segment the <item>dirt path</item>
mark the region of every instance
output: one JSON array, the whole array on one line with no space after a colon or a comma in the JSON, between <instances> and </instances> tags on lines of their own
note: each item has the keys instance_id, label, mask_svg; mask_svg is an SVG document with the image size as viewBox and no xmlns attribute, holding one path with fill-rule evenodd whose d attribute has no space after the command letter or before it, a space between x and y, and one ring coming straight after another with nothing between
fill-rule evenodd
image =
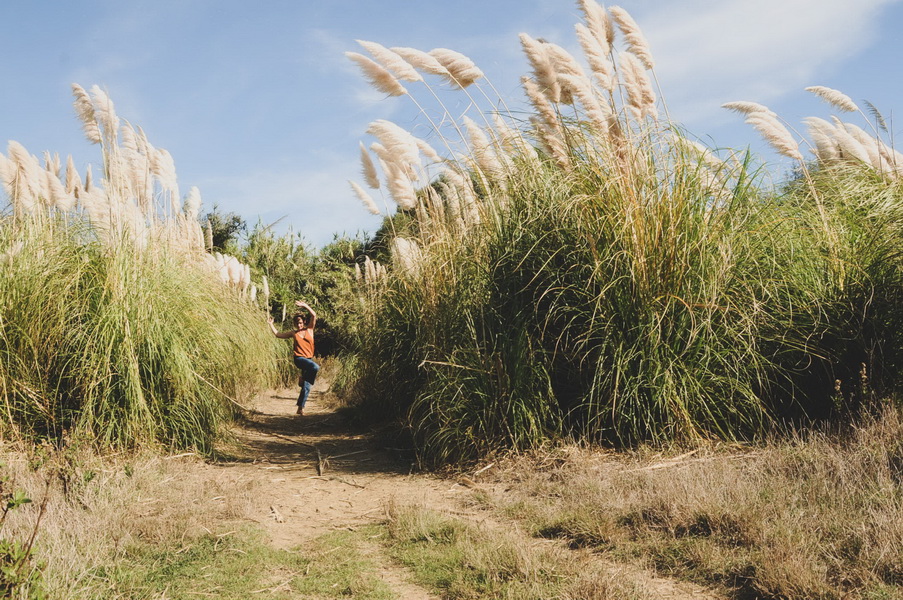
<instances>
[{"instance_id":1,"label":"dirt path","mask_svg":"<svg viewBox=\"0 0 903 600\"><path fill-rule=\"evenodd\" d=\"M304 417L294 415L296 390L288 389L264 393L255 400L252 411L235 433L242 449L238 460L217 463L228 479L258 482L269 496L253 518L264 526L273 545L280 548L290 548L329 532L385 520L387 507L391 504L420 506L477 522L482 526L518 530L517 525L469 501L474 491L473 482L465 478L456 480L414 471L414 464L400 451L387 447L371 435L351 433L343 418L327 407L328 382L322 381L313 389ZM600 558L595 567L621 578L628 578L649 597L676 600L695 598L714 599L719 598L703 588L659 577L635 566L615 564ZM381 546L374 542L362 550L379 567L381 580L400 598L406 600L430 600L438 597L413 583L410 571L387 556ZM523 533L526 545L539 542ZM491 494L500 491L482 488Z\"/></svg>"}]
</instances>

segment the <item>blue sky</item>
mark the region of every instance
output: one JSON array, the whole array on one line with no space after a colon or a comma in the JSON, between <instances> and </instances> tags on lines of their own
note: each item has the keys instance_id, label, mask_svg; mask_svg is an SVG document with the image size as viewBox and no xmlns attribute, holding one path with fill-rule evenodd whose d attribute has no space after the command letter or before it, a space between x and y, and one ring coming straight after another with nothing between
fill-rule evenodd
<instances>
[{"instance_id":1,"label":"blue sky","mask_svg":"<svg viewBox=\"0 0 903 600\"><path fill-rule=\"evenodd\" d=\"M338 233L373 232L380 219L365 213L346 182L359 179L358 145L371 121L384 117L429 139L429 127L409 98L387 98L369 88L343 51L361 51L354 39L374 40L386 46L445 47L465 53L478 64L512 109L523 105L518 79L527 69L516 34L523 32L555 42L578 53L572 27L580 18L572 0L272 0L255 3L233 0L3 0L0 4L0 39L4 40L0 72L0 143L15 139L35 155L47 150L73 156L78 167L100 162L99 150L85 142L72 108L70 84L99 85L108 91L120 116L144 128L152 144L173 154L183 192L198 185L207 211L215 203L253 223L259 220L302 233L310 245L321 246ZM899 112L903 73L903 0L624 0L619 3L631 13L646 34L656 60L656 74L672 117L711 146L751 147L771 158L765 145L738 116L719 108L724 101L751 100L766 104L793 125L810 115L828 117L830 108L802 88L821 84L874 103L888 120ZM451 113L477 111L460 94L447 96ZM408 86L415 98L424 100L430 95L420 84ZM787 167L775 158L774 177ZM892 127L899 135L903 120Z\"/></svg>"}]
</instances>

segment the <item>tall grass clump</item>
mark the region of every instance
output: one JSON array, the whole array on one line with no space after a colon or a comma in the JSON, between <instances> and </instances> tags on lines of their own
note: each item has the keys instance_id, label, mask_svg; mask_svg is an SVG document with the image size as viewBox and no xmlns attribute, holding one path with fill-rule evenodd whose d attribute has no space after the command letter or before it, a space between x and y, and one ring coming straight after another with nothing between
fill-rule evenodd
<instances>
[{"instance_id":1,"label":"tall grass clump","mask_svg":"<svg viewBox=\"0 0 903 600\"><path fill-rule=\"evenodd\" d=\"M201 201L195 188L180 203L170 160L128 124L119 131L110 100L97 88L93 97L75 85L76 102L90 138L102 145L104 164L102 182L93 182L89 170L82 181L70 160L63 179L58 158L47 155L43 166L14 141L0 163L10 208L0 217L0 409L5 435L62 437L65 431L106 447L156 443L208 451L237 400L273 379L276 348L262 326L262 311L249 299L250 271L235 259L206 255L196 217Z\"/></svg>"},{"instance_id":2,"label":"tall grass clump","mask_svg":"<svg viewBox=\"0 0 903 600\"><path fill-rule=\"evenodd\" d=\"M747 154L703 147L671 120L654 84L652 53L637 25L623 9L580 0L586 23L576 26L585 64L556 44L519 36L532 73L522 79L529 106L526 114L505 108L435 128L446 158L425 141L387 121L374 121L367 132L377 141L362 149L363 177L371 189L383 190L400 210L385 223L394 238L388 271L360 278L359 301L369 326L360 329L357 363L359 385L351 396L382 414L394 414L405 423L426 461L466 460L500 447L525 448L562 435L612 442L751 438L786 420L833 414L858 404L864 378L883 372L887 390L895 376L881 365L893 364L899 345L879 327L894 322L899 267L892 198L896 193L892 150L877 140L872 154L888 156L875 172L838 149L832 157L805 162L799 143L772 111L752 102L732 103L782 154L798 162L798 176L781 190L770 190ZM397 80L423 83L420 72L439 75L476 105L490 101L491 86L465 57L435 66L447 53L366 44L376 62L355 59L372 81L395 80L392 94L414 98ZM857 207L828 182L849 169L864 183ZM361 186L352 186L369 211L377 204ZM849 365L858 375L855 398L847 393ZM626 48L616 49L615 24ZM812 148L828 148L830 144L818 139Z\"/></svg>"}]
</instances>

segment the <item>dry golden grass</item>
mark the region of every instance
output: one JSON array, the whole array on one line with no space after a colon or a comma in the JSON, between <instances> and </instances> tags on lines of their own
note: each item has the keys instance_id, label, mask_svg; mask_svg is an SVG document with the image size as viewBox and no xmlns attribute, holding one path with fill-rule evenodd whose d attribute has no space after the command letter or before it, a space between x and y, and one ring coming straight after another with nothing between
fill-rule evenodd
<instances>
[{"instance_id":1,"label":"dry golden grass","mask_svg":"<svg viewBox=\"0 0 903 600\"><path fill-rule=\"evenodd\" d=\"M898 597L903 591L903 420L898 410L887 409L882 416L846 434L817 434L758 447L722 446L702 447L690 452L663 453L645 449L627 456L570 447L527 459L514 460L495 477L511 491L492 500L512 515L525 520L537 536L566 538L574 545L608 551L612 556L639 559L659 570L742 595L770 598L831 598Z\"/></svg>"},{"instance_id":2,"label":"dry golden grass","mask_svg":"<svg viewBox=\"0 0 903 600\"><path fill-rule=\"evenodd\" d=\"M33 503L10 513L2 534L7 539L26 540L31 533L41 504L46 502L35 545L35 558L46 563L44 578L50 598L102 597L107 584L103 573L136 544L177 545L188 550L199 536L224 533L223 526L236 527L246 520L260 498L254 481L231 481L193 455L164 456L145 454L102 458L70 448L59 451L39 448L28 452L6 445L0 451L4 475L9 478L8 487L26 490Z\"/></svg>"}]
</instances>

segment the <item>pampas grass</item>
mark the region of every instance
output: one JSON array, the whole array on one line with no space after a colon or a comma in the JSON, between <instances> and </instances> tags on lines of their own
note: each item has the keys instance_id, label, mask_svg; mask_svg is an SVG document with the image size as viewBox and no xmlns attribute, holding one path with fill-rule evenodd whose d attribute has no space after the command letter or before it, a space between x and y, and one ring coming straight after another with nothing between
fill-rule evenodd
<instances>
[{"instance_id":1,"label":"pampas grass","mask_svg":"<svg viewBox=\"0 0 903 600\"><path fill-rule=\"evenodd\" d=\"M818 96L836 108L846 112L859 112L859 108L851 98L839 91L834 89L822 86L811 86L804 89Z\"/></svg>"},{"instance_id":2,"label":"pampas grass","mask_svg":"<svg viewBox=\"0 0 903 600\"><path fill-rule=\"evenodd\" d=\"M367 79L377 90L390 96L399 96L407 94L407 91L390 72L380 65L367 57L361 54L353 52L345 52L345 56L357 64Z\"/></svg>"},{"instance_id":3,"label":"pampas grass","mask_svg":"<svg viewBox=\"0 0 903 600\"><path fill-rule=\"evenodd\" d=\"M409 63L397 53L377 43L363 40L357 40L357 43L367 50L375 59L377 62L401 80L412 82L422 81L423 79Z\"/></svg>"},{"instance_id":4,"label":"pampas grass","mask_svg":"<svg viewBox=\"0 0 903 600\"><path fill-rule=\"evenodd\" d=\"M365 145L360 141L360 156L362 167L362 171L366 184L372 189L379 189L380 183L376 168Z\"/></svg>"},{"instance_id":5,"label":"pampas grass","mask_svg":"<svg viewBox=\"0 0 903 600\"><path fill-rule=\"evenodd\" d=\"M359 185L352 181L349 182L355 194L361 201L369 213L375 215L379 215L380 211L377 205L366 191Z\"/></svg>"},{"instance_id":6,"label":"pampas grass","mask_svg":"<svg viewBox=\"0 0 903 600\"><path fill-rule=\"evenodd\" d=\"M623 35L628 46L627 50L637 57L646 69L654 69L654 62L648 42L639 27L628 12L620 6L610 6L609 12L618 25Z\"/></svg>"},{"instance_id":7,"label":"pampas grass","mask_svg":"<svg viewBox=\"0 0 903 600\"><path fill-rule=\"evenodd\" d=\"M449 74L446 78L448 82L457 87L465 88L471 85L480 79L484 77L484 73L466 56L456 51L444 48L436 48L427 53L434 58L447 70Z\"/></svg>"}]
</instances>

